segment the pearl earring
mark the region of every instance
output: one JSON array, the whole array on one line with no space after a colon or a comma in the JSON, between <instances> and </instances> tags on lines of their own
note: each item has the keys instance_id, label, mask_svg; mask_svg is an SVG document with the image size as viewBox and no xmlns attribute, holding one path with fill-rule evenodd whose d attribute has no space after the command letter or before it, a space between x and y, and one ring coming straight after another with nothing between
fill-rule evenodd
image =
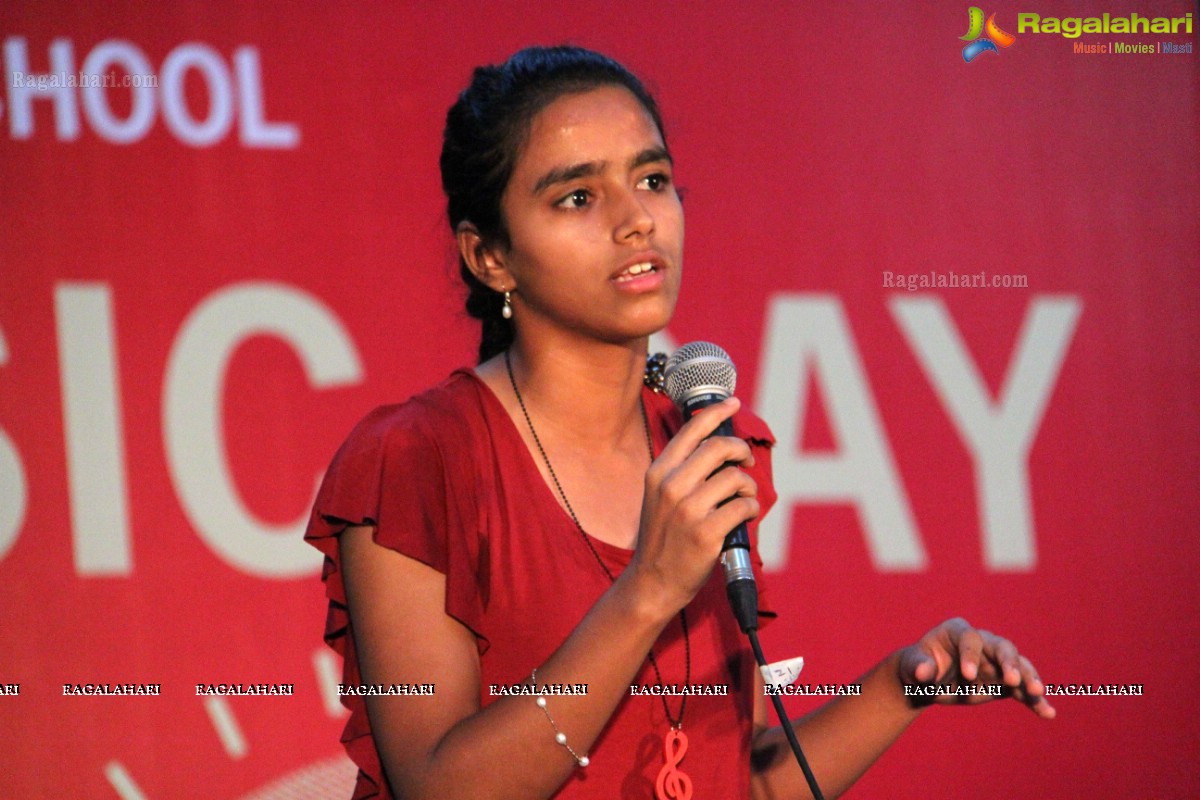
<instances>
[{"instance_id":1,"label":"pearl earring","mask_svg":"<svg viewBox=\"0 0 1200 800\"><path fill-rule=\"evenodd\" d=\"M513 309L511 303L511 291L504 291L504 301L502 309L502 317L507 320L512 318L513 314Z\"/></svg>"}]
</instances>

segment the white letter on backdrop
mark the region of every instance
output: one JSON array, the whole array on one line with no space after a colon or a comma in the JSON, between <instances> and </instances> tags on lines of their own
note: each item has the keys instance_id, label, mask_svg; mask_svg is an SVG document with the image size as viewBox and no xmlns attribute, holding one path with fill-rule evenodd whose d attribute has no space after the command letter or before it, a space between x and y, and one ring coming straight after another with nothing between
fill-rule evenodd
<instances>
[{"instance_id":1,"label":"white letter on backdrop","mask_svg":"<svg viewBox=\"0 0 1200 800\"><path fill-rule=\"evenodd\" d=\"M4 559L18 537L23 523L28 498L26 481L23 466L15 446L11 439L4 430L0 428L0 562ZM9 359L7 344L2 331L0 331L0 366L6 365Z\"/></svg>"},{"instance_id":2,"label":"white letter on backdrop","mask_svg":"<svg viewBox=\"0 0 1200 800\"><path fill-rule=\"evenodd\" d=\"M268 122L265 118L263 91L258 51L254 47L244 46L234 51L233 59L238 89L240 138L243 144L250 147L291 149L299 146L299 129L294 123Z\"/></svg>"},{"instance_id":3,"label":"white letter on backdrop","mask_svg":"<svg viewBox=\"0 0 1200 800\"><path fill-rule=\"evenodd\" d=\"M80 575L129 575L132 571L125 457L123 446L115 335L112 316L111 287L101 283L63 283L55 287L55 305L71 514L76 572Z\"/></svg>"},{"instance_id":4,"label":"white letter on backdrop","mask_svg":"<svg viewBox=\"0 0 1200 800\"><path fill-rule=\"evenodd\" d=\"M75 73L73 49L70 39L60 38L54 39L49 48L51 73L29 74L27 43L24 37L13 36L6 39L4 44L5 80L8 90L8 109L11 135L14 139L23 140L31 138L34 132L33 99L48 99L52 101L57 139L61 141L77 140L80 132L79 115L75 89L67 85L64 78Z\"/></svg>"},{"instance_id":5,"label":"white letter on backdrop","mask_svg":"<svg viewBox=\"0 0 1200 800\"><path fill-rule=\"evenodd\" d=\"M1018 338L998 402L992 404L989 392L942 302L936 298L892 298L889 306L970 452L976 467L976 492L981 513L985 564L993 569L1011 571L1030 570L1037 564L1027 466L1028 454L1068 347L1081 306L1077 297L1037 298L1031 305Z\"/></svg>"},{"instance_id":6,"label":"white letter on backdrop","mask_svg":"<svg viewBox=\"0 0 1200 800\"><path fill-rule=\"evenodd\" d=\"M105 40L92 49L84 61L80 71L90 79L84 81L80 90L85 111L93 129L104 139L119 144L128 144L142 139L153 125L156 108L155 90L148 84L153 77L153 71L145 54L133 44L122 40ZM130 110L126 118L121 119L114 114L108 100L108 88L101 84L113 65L121 65L130 81Z\"/></svg>"},{"instance_id":7,"label":"white letter on backdrop","mask_svg":"<svg viewBox=\"0 0 1200 800\"><path fill-rule=\"evenodd\" d=\"M767 316L767 334L756 397L758 414L771 421L778 439L772 458L780 508L761 523L759 548L768 568L781 568L787 552L787 529L793 503L852 503L857 507L874 565L884 571L915 571L924 568L927 559L840 302L829 295L786 294L773 297ZM811 369L824 390L829 422L839 450L834 454L806 454L797 448L806 406L807 371Z\"/></svg>"},{"instance_id":8,"label":"white letter on backdrop","mask_svg":"<svg viewBox=\"0 0 1200 800\"><path fill-rule=\"evenodd\" d=\"M225 373L238 346L249 337L268 334L284 341L300 355L310 384L316 389L360 382L362 375L361 361L349 335L332 311L314 297L294 287L272 283L250 282L226 287L204 300L185 321L173 346L166 372L164 390L164 433L171 474L184 509L194 527L214 552L232 565L248 573L269 578L293 578L318 571L322 558L303 543L301 536L307 520L307 511L291 523L276 526L257 519L239 497L228 463L221 410Z\"/></svg>"},{"instance_id":9,"label":"white letter on backdrop","mask_svg":"<svg viewBox=\"0 0 1200 800\"><path fill-rule=\"evenodd\" d=\"M162 65L160 78L164 119L168 127L185 143L197 147L212 146L225 137L231 127L234 116L232 78L221 56L209 46L198 43L186 43L178 46L168 54ZM208 99L208 117L199 121L193 117L188 106L185 89L185 76L189 69L195 69L206 84Z\"/></svg>"}]
</instances>

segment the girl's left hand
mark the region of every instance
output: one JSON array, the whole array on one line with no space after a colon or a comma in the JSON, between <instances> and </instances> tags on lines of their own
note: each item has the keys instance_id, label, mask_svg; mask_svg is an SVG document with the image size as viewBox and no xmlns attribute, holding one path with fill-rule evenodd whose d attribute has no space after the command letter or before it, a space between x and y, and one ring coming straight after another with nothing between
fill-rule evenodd
<instances>
[{"instance_id":1,"label":"girl's left hand","mask_svg":"<svg viewBox=\"0 0 1200 800\"><path fill-rule=\"evenodd\" d=\"M1045 697L1045 686L1031 662L1019 653L1011 642L988 631L973 628L965 619L957 618L946 621L930 631L915 644L900 651L898 677L912 706L919 707L934 703L950 705L976 705L1001 697L1014 697L1043 719L1052 719L1057 714ZM1000 687L989 692L988 686Z\"/></svg>"}]
</instances>

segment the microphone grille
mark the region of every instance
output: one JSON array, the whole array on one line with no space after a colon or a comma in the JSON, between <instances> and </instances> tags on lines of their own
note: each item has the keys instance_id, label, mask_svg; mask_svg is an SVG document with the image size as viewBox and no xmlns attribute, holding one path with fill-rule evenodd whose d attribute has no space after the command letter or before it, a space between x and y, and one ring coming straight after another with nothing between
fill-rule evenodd
<instances>
[{"instance_id":1,"label":"microphone grille","mask_svg":"<svg viewBox=\"0 0 1200 800\"><path fill-rule=\"evenodd\" d=\"M709 342L697 341L683 345L674 352L668 360L664 371L666 393L680 407L692 392L701 388L722 390L731 397L736 385L736 370L728 354L719 346Z\"/></svg>"}]
</instances>

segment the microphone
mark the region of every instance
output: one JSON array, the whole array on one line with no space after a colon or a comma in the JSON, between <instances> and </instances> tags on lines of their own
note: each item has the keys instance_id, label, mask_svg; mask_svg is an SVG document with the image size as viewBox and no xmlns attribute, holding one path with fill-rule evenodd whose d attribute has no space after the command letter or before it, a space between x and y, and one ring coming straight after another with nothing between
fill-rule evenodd
<instances>
[{"instance_id":1,"label":"microphone","mask_svg":"<svg viewBox=\"0 0 1200 800\"><path fill-rule=\"evenodd\" d=\"M736 384L736 371L730 357L720 346L707 342L697 341L682 346L668 359L664 372L666 392L682 413L685 421L705 407L721 402L732 395ZM720 560L724 572L728 597L735 617L744 634L757 629L757 591L750 558L750 544L746 524L742 522L726 536ZM711 435L734 436L732 422L726 418Z\"/></svg>"}]
</instances>

